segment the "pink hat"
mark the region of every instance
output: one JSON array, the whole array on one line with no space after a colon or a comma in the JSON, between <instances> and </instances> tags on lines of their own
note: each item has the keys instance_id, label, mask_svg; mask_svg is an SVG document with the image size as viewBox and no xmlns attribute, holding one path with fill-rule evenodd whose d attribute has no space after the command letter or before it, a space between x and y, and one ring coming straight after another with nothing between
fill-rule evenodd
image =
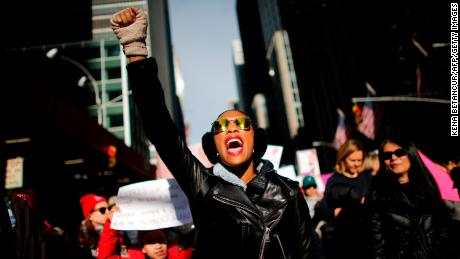
<instances>
[{"instance_id":1,"label":"pink hat","mask_svg":"<svg viewBox=\"0 0 460 259\"><path fill-rule=\"evenodd\" d=\"M96 194L85 194L80 200L80 202L82 209L84 217L87 218L88 216L98 203L106 201L106 200L104 197L95 195Z\"/></svg>"}]
</instances>

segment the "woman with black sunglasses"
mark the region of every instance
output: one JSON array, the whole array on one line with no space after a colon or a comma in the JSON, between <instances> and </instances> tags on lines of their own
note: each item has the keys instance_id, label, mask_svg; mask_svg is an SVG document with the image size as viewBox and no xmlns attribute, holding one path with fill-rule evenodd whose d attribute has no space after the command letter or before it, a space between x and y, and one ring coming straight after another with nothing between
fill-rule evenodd
<instances>
[{"instance_id":1,"label":"woman with black sunglasses","mask_svg":"<svg viewBox=\"0 0 460 259\"><path fill-rule=\"evenodd\" d=\"M85 195L80 198L80 203L82 210L84 218L79 226L78 235L79 242L81 250L80 249L78 257L83 258L97 258L97 249L100 236L104 225L108 217L108 205L107 201L104 197L91 193Z\"/></svg>"},{"instance_id":2,"label":"woman with black sunglasses","mask_svg":"<svg viewBox=\"0 0 460 259\"><path fill-rule=\"evenodd\" d=\"M365 203L369 213L369 227L372 244L373 258L457 258L452 256L452 250L449 244L447 228L448 214L445 204L441 198L436 182L422 161L415 146L406 142L387 139L383 142L379 151L379 157L381 166L379 172L374 179L371 189Z\"/></svg>"},{"instance_id":3,"label":"woman with black sunglasses","mask_svg":"<svg viewBox=\"0 0 460 259\"><path fill-rule=\"evenodd\" d=\"M278 175L270 162L261 159L267 144L263 130L256 129L254 124L246 114L237 110L223 112L212 125L212 130L203 136L203 146L210 161L216 164L211 168L207 168L194 157L181 137L166 107L163 91L157 76L157 66L154 59L147 57L147 49L145 43L147 20L143 11L138 8L127 8L113 15L111 22L115 33L123 46L123 50L129 61L127 68L134 99L141 116L146 135L155 146L159 154L180 185L189 200L196 230L193 258L310 258L311 223L307 206L300 191L298 183Z\"/></svg>"}]
</instances>

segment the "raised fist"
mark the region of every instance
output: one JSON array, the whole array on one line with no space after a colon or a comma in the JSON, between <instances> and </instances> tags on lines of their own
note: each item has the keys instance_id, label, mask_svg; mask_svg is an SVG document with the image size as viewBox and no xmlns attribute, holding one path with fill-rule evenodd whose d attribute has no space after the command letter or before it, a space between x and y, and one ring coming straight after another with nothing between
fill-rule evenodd
<instances>
[{"instance_id":1,"label":"raised fist","mask_svg":"<svg viewBox=\"0 0 460 259\"><path fill-rule=\"evenodd\" d=\"M116 13L112 16L111 21L112 28L115 34L123 47L123 50L126 56L147 56L147 50L145 40L147 36L147 30L148 24L147 19L143 10L139 8L134 7L130 7Z\"/></svg>"}]
</instances>

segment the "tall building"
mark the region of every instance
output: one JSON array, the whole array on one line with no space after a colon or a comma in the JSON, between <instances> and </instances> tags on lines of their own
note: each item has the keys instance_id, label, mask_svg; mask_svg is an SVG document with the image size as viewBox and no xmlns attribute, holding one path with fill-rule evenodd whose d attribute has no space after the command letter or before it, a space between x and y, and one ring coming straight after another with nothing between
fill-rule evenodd
<instances>
[{"instance_id":1,"label":"tall building","mask_svg":"<svg viewBox=\"0 0 460 259\"><path fill-rule=\"evenodd\" d=\"M37 46L22 45L22 41L9 48L21 51L47 54L48 58L66 62L74 65L82 76L77 84L94 97L93 101L88 107L89 113L96 118L99 124L121 140L128 146L144 157L149 157L149 144L145 138L136 109L133 105L125 68L127 63L119 43L112 30L110 20L112 14L125 8L134 6L144 9L149 19L149 31L147 39L147 43L150 55L155 56L160 68L158 74L165 90L165 96L167 105L180 129L183 133L183 121L179 98L176 93L173 55L168 16L167 0L135 1L93 0L90 9L92 22L91 37L87 39L83 38L78 41L74 38L63 37L61 43L53 39L42 42ZM154 45L150 41L151 37L155 38ZM65 41L70 38L74 41Z\"/></svg>"},{"instance_id":2,"label":"tall building","mask_svg":"<svg viewBox=\"0 0 460 259\"><path fill-rule=\"evenodd\" d=\"M125 8L134 6L144 9L149 19L149 31L147 39L147 43L150 55L155 56L159 65L159 77L165 90L165 97L171 113L182 131L183 131L182 113L176 92L173 54L170 33L167 1L160 0L144 1L119 1L93 0L92 10L93 16L93 38L91 46L85 48L93 48L92 53L100 52L97 58L87 58L85 63L99 76L97 82L100 87L101 95L101 102L105 104L100 106L101 120L102 125L115 135L124 140L126 144L145 156L149 154L148 149L149 145L144 138L139 119L132 104L125 68L126 62L118 41L113 34L110 23L110 18L112 14ZM155 39L154 43L149 42L151 38Z\"/></svg>"},{"instance_id":3,"label":"tall building","mask_svg":"<svg viewBox=\"0 0 460 259\"><path fill-rule=\"evenodd\" d=\"M325 70L320 70L311 63L324 60L319 54L328 44L320 45L321 39L312 30L305 28L309 21L321 18L321 5L299 1L237 1L237 8L241 37L245 58L245 69L247 73L248 86L251 90L250 103L256 94L261 93L265 95L269 125L268 132L271 143L286 147L282 159L284 163L293 163L295 150L311 147L313 141L320 140L327 140L333 136L335 108L329 107L334 105L343 97L339 94L334 97L327 93L338 86L330 83L333 78L327 75ZM330 158L323 156L322 161L330 162ZM331 65L327 62L317 62L324 66ZM313 12L310 8L316 8Z\"/></svg>"},{"instance_id":4,"label":"tall building","mask_svg":"<svg viewBox=\"0 0 460 259\"><path fill-rule=\"evenodd\" d=\"M286 162L292 162L294 150L312 147L313 143L325 143L332 142L337 125L336 108L344 110L354 138L362 139L369 147L377 147L378 137L374 142L355 131L351 100L355 96L366 96L366 81L373 85L379 95L435 96L444 99L447 95L447 77L441 77L442 73L446 75L446 61L442 61L442 51L448 61L445 50L431 46L441 46L440 42L448 42L447 22L448 10L442 15L443 4L388 1L384 3L348 3L332 0L306 1L286 0L252 1L237 1L237 11L244 57L244 68L239 68L245 72L244 90L239 91L245 95L243 107L248 107L259 92L266 97L269 125L269 137L274 143L285 146L287 154L282 158ZM387 118L382 118L378 134L382 137L390 127L404 130L408 137L416 137L418 141L424 141L442 133L435 126L430 126L431 135L420 132L413 134L415 126L422 127L427 115L434 125L441 120L432 113L420 112L432 110L439 114L447 115L448 111L443 108L404 103L406 109L395 103L388 103L383 108L387 111ZM330 171L336 159L328 146L318 146L318 153L322 169ZM425 57L416 42L430 50L429 58ZM395 110L406 112L395 116ZM443 129L447 130L448 118ZM420 69L424 76L420 78Z\"/></svg>"},{"instance_id":5,"label":"tall building","mask_svg":"<svg viewBox=\"0 0 460 259\"><path fill-rule=\"evenodd\" d=\"M149 18L150 30L147 38L149 53L157 58L160 67L159 76L164 88L168 108L181 129L182 114L175 86L172 49L170 40L167 4L166 0L134 1L97 0L91 1L79 1L78 8L53 0L42 5L32 4L35 10L27 10L30 16L22 17L15 28L13 24L10 29L20 35L24 25L35 29L34 35L43 30L44 37L33 38L29 41L21 37L13 38L6 44L2 44L2 57L9 61L9 67L1 70L5 88L0 111L7 124L0 132L0 168L11 168L10 164L15 164L14 170L16 178L11 178L9 172L1 175L1 191L20 188L32 188L44 199L43 204L53 217L61 218L65 225L80 222L78 203L79 196L87 192L94 192L103 195L114 195L120 185L151 179L155 177L155 166L149 163L152 147L146 138L133 102L125 68L127 64L119 43L112 31L109 20L114 13L127 7L136 6L145 9ZM55 28L33 26L41 21L40 17L61 26L62 34ZM73 23L84 18L86 22L81 22L80 28ZM67 25L74 34L70 35L65 30ZM55 37L47 38L49 28ZM150 44L150 38L156 38L155 44ZM63 217L62 210L72 215ZM63 205L54 208L52 203ZM83 36L76 39L75 35Z\"/></svg>"},{"instance_id":6,"label":"tall building","mask_svg":"<svg viewBox=\"0 0 460 259\"><path fill-rule=\"evenodd\" d=\"M184 127L180 97L176 90L176 79L174 59L170 33L167 0L133 1L93 0L91 5L87 4L91 16L85 16L92 21L91 36L77 41L77 38L62 37L60 42L56 39L46 39L38 45L25 44L22 40L6 46L9 53L23 53L46 56L68 67L81 76L77 81L79 86L91 97L84 102L88 111L98 122L106 130L123 141L126 145L143 157L150 158L152 149L143 132L139 116L133 104L126 71L127 62L120 45L111 28L110 19L113 13L129 7L138 7L144 9L149 20L149 29L147 39L147 45L150 55L155 57L159 66L158 75L164 88L166 103L181 132L184 132ZM81 8L75 8L75 15L83 13L82 9L88 13L88 9ZM53 1L46 6L56 11L60 5L53 6ZM87 31L83 32L78 35L88 35ZM154 38L155 42L151 45L150 38ZM58 19L63 15L57 15ZM74 41L65 41L70 39Z\"/></svg>"},{"instance_id":7,"label":"tall building","mask_svg":"<svg viewBox=\"0 0 460 259\"><path fill-rule=\"evenodd\" d=\"M244 64L245 60L244 59L244 55L242 47L240 40L233 40L232 45L232 49L233 63L235 72L235 76L237 83L237 90L239 98L238 102L238 106L240 110L247 112L249 115L251 112L250 107L246 107L250 102L246 99L252 97L245 92L249 89L246 84L246 77L244 68L245 68Z\"/></svg>"}]
</instances>

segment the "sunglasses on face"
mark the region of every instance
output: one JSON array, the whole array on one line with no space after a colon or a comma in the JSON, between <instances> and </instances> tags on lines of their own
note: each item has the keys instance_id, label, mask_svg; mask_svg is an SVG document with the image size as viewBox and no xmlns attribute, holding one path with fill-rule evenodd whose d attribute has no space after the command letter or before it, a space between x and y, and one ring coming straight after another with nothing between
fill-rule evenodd
<instances>
[{"instance_id":1,"label":"sunglasses on face","mask_svg":"<svg viewBox=\"0 0 460 259\"><path fill-rule=\"evenodd\" d=\"M105 214L108 209L107 207L101 207L97 209L93 209L92 212L99 211L103 216Z\"/></svg>"},{"instance_id":2,"label":"sunglasses on face","mask_svg":"<svg viewBox=\"0 0 460 259\"><path fill-rule=\"evenodd\" d=\"M407 155L407 151L401 148L391 152L383 152L382 157L384 161L392 159L392 156L393 154L399 158Z\"/></svg>"},{"instance_id":3,"label":"sunglasses on face","mask_svg":"<svg viewBox=\"0 0 460 259\"><path fill-rule=\"evenodd\" d=\"M236 125L238 129L243 130L249 130L251 126L251 120L249 117L245 116L241 116L233 119L222 118L218 119L212 123L213 134L217 134L221 132L227 131L228 129L229 122L235 122Z\"/></svg>"}]
</instances>

